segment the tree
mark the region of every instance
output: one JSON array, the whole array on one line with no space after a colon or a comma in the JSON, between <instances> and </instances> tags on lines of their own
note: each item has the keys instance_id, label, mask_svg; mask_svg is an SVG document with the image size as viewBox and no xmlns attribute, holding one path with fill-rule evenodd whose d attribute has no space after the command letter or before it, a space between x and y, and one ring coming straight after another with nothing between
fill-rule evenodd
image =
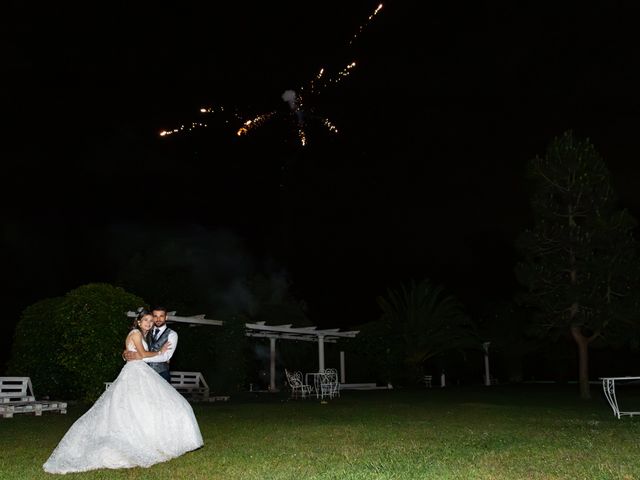
<instances>
[{"instance_id":1,"label":"tree","mask_svg":"<svg viewBox=\"0 0 640 480\"><path fill-rule=\"evenodd\" d=\"M462 305L454 296L447 294L443 286L435 285L429 280L425 279L418 283L412 282L407 286L401 285L399 289L388 289L386 296L378 297L378 303L382 310L382 318L363 327L359 339L356 343L366 346L367 350L381 359L384 368L388 371L389 379L393 376L414 381L419 378L425 361L448 351L472 346L476 348L480 345L473 326Z\"/></svg>"},{"instance_id":2,"label":"tree","mask_svg":"<svg viewBox=\"0 0 640 480\"><path fill-rule=\"evenodd\" d=\"M630 337L631 329L637 329L636 315L632 313L637 297L634 292L638 284L638 273L635 260L636 245L631 233L636 223L629 213L617 208L609 173L603 161L589 141L576 139L570 131L551 143L544 158L535 157L529 164L529 173L534 185L531 200L533 226L522 234L518 241L518 248L524 258L516 268L519 281L528 289L521 297L524 304L536 308L535 325L537 333L545 337L555 339L562 334L569 334L578 348L580 393L582 398L589 398L588 370L588 347L596 340L614 343Z\"/></svg>"},{"instance_id":3,"label":"tree","mask_svg":"<svg viewBox=\"0 0 640 480\"><path fill-rule=\"evenodd\" d=\"M117 287L106 284L88 284L70 291L64 297L42 300L26 308L16 327L8 374L31 377L37 391L42 395L58 396L93 401L104 391L104 382L114 380L123 364L121 353L124 348L124 339L131 326L131 319L127 318L126 312L145 305L142 299Z\"/></svg>"},{"instance_id":4,"label":"tree","mask_svg":"<svg viewBox=\"0 0 640 480\"><path fill-rule=\"evenodd\" d=\"M245 332L245 323L249 320L241 315L230 315L220 316L216 315L216 318L223 320L225 325L219 326L197 326L175 323L170 326L179 334L179 344L171 361L171 366L173 370L197 371L201 372L210 388L216 395L229 394L235 394L244 388L247 374L247 366L248 344Z\"/></svg>"},{"instance_id":5,"label":"tree","mask_svg":"<svg viewBox=\"0 0 640 480\"><path fill-rule=\"evenodd\" d=\"M57 354L56 345L60 344L62 340L60 331L56 327L56 323L52 320L59 316L59 311L65 299L61 297L40 300L24 309L15 329L10 357L7 367L7 374L17 376L29 376L38 395L47 395L55 397L60 394L66 394L70 391L68 378L68 374L57 361Z\"/></svg>"}]
</instances>

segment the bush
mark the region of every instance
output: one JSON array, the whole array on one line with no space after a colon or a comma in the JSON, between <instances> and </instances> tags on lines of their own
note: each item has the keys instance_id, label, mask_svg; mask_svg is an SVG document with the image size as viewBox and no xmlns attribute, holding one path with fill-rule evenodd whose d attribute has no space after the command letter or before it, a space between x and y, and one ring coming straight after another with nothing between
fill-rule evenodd
<instances>
[{"instance_id":1,"label":"bush","mask_svg":"<svg viewBox=\"0 0 640 480\"><path fill-rule=\"evenodd\" d=\"M196 371L201 372L210 388L212 394L227 394L236 393L244 388L246 382L247 362L247 339L245 335L245 324L247 320L244 316L236 315L224 319L224 325L220 327L202 326L195 326L173 323L169 327L178 333L178 346L171 360L171 369L177 371Z\"/></svg>"},{"instance_id":2,"label":"bush","mask_svg":"<svg viewBox=\"0 0 640 480\"><path fill-rule=\"evenodd\" d=\"M216 339L215 350L215 369L210 384L214 392L227 393L236 393L244 389L247 375L248 342L245 332L246 330L245 325L247 318L242 315L234 315L226 320Z\"/></svg>"},{"instance_id":3,"label":"bush","mask_svg":"<svg viewBox=\"0 0 640 480\"><path fill-rule=\"evenodd\" d=\"M15 376L30 376L37 396L48 395L57 396L62 394L66 395L69 389L68 374L56 360L57 350L55 346L61 343L61 332L57 329L54 320L65 298L60 297L42 300L26 308L22 313L20 320L15 329L11 355L7 368L7 374Z\"/></svg>"},{"instance_id":4,"label":"bush","mask_svg":"<svg viewBox=\"0 0 640 480\"><path fill-rule=\"evenodd\" d=\"M121 354L131 322L124 313L145 304L142 299L117 287L106 284L89 284L70 291L64 297L44 300L25 309L16 328L8 371L9 375L31 376L37 396L47 395L68 399L73 398L92 402L103 392L105 381L112 381L118 374L123 365ZM122 349L113 347L120 344Z\"/></svg>"},{"instance_id":5,"label":"bush","mask_svg":"<svg viewBox=\"0 0 640 480\"><path fill-rule=\"evenodd\" d=\"M225 327L209 326L192 326L184 324L172 323L168 326L178 334L178 344L171 361L171 370L180 371L196 371L201 372L211 389L213 395L214 391L211 382L215 369L214 360L215 356L216 336Z\"/></svg>"}]
</instances>

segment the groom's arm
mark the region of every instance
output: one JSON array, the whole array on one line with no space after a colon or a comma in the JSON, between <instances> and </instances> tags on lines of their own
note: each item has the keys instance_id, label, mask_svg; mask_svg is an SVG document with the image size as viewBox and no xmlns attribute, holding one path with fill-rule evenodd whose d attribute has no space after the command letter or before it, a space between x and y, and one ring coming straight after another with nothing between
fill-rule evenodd
<instances>
[{"instance_id":1,"label":"groom's arm","mask_svg":"<svg viewBox=\"0 0 640 480\"><path fill-rule=\"evenodd\" d=\"M176 332L173 331L168 334L168 341L170 345L166 351L156 356L144 358L143 360L148 363L159 362L169 362L177 346L178 340L178 336Z\"/></svg>"}]
</instances>

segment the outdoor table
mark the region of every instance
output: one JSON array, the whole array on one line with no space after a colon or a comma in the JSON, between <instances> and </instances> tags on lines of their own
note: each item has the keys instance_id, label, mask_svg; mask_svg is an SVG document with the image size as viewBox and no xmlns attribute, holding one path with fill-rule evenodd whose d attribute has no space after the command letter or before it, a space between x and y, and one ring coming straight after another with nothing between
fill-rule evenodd
<instances>
[{"instance_id":1,"label":"outdoor table","mask_svg":"<svg viewBox=\"0 0 640 480\"><path fill-rule=\"evenodd\" d=\"M320 381L319 379L321 374L323 373L320 372L310 372L305 374L305 384L310 385L313 385L314 390L316 394L316 397L319 398L320 394L320 389L319 385ZM313 377L313 383L311 384L309 382L309 376Z\"/></svg>"},{"instance_id":2,"label":"outdoor table","mask_svg":"<svg viewBox=\"0 0 640 480\"><path fill-rule=\"evenodd\" d=\"M603 388L605 396L613 410L615 416L619 419L624 415L632 416L635 415L640 415L640 411L620 411L615 390L616 382L640 380L640 377L601 377Z\"/></svg>"}]
</instances>

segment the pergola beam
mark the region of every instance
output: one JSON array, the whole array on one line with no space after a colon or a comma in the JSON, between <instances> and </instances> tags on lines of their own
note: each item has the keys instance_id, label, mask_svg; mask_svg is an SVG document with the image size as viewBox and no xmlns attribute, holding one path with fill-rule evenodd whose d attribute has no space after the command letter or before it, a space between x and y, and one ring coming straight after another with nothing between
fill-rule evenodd
<instances>
[{"instance_id":1,"label":"pergola beam","mask_svg":"<svg viewBox=\"0 0 640 480\"><path fill-rule=\"evenodd\" d=\"M282 325L265 325L264 321L254 323L245 323L246 330L245 335L249 337L270 338L270 390L275 391L275 348L277 339L318 342L318 355L319 371L324 371L325 366L324 343L336 343L339 338L355 338L359 331L341 331L337 328L331 329L319 329L315 326L305 327L294 327L290 324ZM222 326L225 322L217 320L206 319L204 314L186 317L179 316L174 312L167 312L167 322L185 323L191 325L201 325ZM341 352L340 362L341 378L344 383L344 353ZM126 313L128 317L136 317L138 313L130 311Z\"/></svg>"},{"instance_id":2,"label":"pergola beam","mask_svg":"<svg viewBox=\"0 0 640 480\"><path fill-rule=\"evenodd\" d=\"M222 326L224 322L219 320L206 319L204 314L186 317L182 316L175 315L176 312L167 312L167 322L171 322L184 323L192 325L201 325ZM129 311L126 316L134 318L138 315L136 312Z\"/></svg>"},{"instance_id":3,"label":"pergola beam","mask_svg":"<svg viewBox=\"0 0 640 480\"><path fill-rule=\"evenodd\" d=\"M260 338L275 338L289 340L295 340L311 342L317 342L317 337L313 337L281 333L257 332L253 332L247 331L245 335L249 337ZM326 336L324 342L332 343L336 343L338 339L332 338L327 339Z\"/></svg>"},{"instance_id":4,"label":"pergola beam","mask_svg":"<svg viewBox=\"0 0 640 480\"><path fill-rule=\"evenodd\" d=\"M318 329L314 326L310 327L293 327L290 325L265 325L265 322L258 322L256 323L247 323L246 328L250 330L263 331L278 333L278 332L316 337L322 336L327 337L355 338L359 331L340 331L340 329Z\"/></svg>"},{"instance_id":5,"label":"pergola beam","mask_svg":"<svg viewBox=\"0 0 640 480\"><path fill-rule=\"evenodd\" d=\"M316 341L319 336L323 336L325 341L331 341L337 338L355 338L359 331L340 331L340 329L322 329L318 330L316 326L306 327L294 327L290 324L282 325L265 325L265 322L257 322L255 323L244 323L247 330L247 336L262 336L256 333L286 334L278 338L283 338L295 340ZM167 313L167 321L171 322L184 323L192 325L204 325L221 326L225 323L220 320L206 319L204 314L189 316L178 316L175 311ZM133 318L137 316L137 312L129 311L126 316Z\"/></svg>"}]
</instances>

